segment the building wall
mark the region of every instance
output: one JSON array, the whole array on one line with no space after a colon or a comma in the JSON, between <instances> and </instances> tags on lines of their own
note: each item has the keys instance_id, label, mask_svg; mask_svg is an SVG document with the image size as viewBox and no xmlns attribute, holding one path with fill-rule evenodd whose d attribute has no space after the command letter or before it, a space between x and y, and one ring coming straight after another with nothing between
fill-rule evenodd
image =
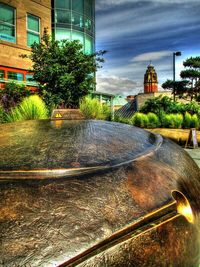
<instances>
[{"instance_id":1,"label":"building wall","mask_svg":"<svg viewBox=\"0 0 200 267\"><path fill-rule=\"evenodd\" d=\"M44 28L48 28L51 33L51 0L0 0L0 3L3 3L15 8L16 10L16 43L6 41L0 39L0 66L6 67L10 67L18 69L29 69L32 64L30 60L20 58L20 54L26 54L30 53L30 49L27 45L27 26L26 28L27 20L27 13L36 16L40 18L40 36L42 36Z\"/></svg>"},{"instance_id":2,"label":"building wall","mask_svg":"<svg viewBox=\"0 0 200 267\"><path fill-rule=\"evenodd\" d=\"M172 92L170 91L159 91L161 92L147 93L139 94L136 96L137 110L139 110L144 104L146 100L153 97L157 97L161 95L164 96L172 97Z\"/></svg>"}]
</instances>

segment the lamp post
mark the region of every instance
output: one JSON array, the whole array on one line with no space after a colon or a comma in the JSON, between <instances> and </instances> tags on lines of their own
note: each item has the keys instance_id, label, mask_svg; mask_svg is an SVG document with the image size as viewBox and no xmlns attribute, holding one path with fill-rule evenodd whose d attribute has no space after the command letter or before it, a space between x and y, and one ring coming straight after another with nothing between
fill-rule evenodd
<instances>
[{"instance_id":1,"label":"lamp post","mask_svg":"<svg viewBox=\"0 0 200 267\"><path fill-rule=\"evenodd\" d=\"M174 103L175 101L175 57L177 56L181 56L181 52L179 51L175 52L173 52L173 93Z\"/></svg>"}]
</instances>

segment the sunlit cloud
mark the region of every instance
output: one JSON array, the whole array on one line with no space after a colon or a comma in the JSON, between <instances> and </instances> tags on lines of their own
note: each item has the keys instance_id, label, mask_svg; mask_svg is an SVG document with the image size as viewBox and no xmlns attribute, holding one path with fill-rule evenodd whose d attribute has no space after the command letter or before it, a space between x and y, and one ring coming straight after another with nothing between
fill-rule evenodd
<instances>
[{"instance_id":1,"label":"sunlit cloud","mask_svg":"<svg viewBox=\"0 0 200 267\"><path fill-rule=\"evenodd\" d=\"M170 51L156 51L158 52L154 52L144 53L136 56L132 59L131 60L132 62L147 61L155 61L160 60L165 57L169 57L174 52Z\"/></svg>"},{"instance_id":2,"label":"sunlit cloud","mask_svg":"<svg viewBox=\"0 0 200 267\"><path fill-rule=\"evenodd\" d=\"M125 96L126 96L129 94L134 94L134 95L140 92L141 88L141 84L132 80L128 78L115 76L109 76L99 75L101 76L97 77L97 89L98 91L110 93L115 94L119 94Z\"/></svg>"}]
</instances>

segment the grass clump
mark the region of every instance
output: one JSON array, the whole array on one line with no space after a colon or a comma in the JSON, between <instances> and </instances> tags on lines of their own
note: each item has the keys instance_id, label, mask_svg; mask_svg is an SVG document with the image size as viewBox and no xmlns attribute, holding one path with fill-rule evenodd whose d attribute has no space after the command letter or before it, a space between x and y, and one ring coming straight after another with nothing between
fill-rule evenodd
<instances>
[{"instance_id":1,"label":"grass clump","mask_svg":"<svg viewBox=\"0 0 200 267\"><path fill-rule=\"evenodd\" d=\"M110 107L105 104L103 105L100 103L98 99L93 98L93 99L90 97L84 97L80 102L80 109L86 119L94 119L107 120L111 120L111 111Z\"/></svg>"},{"instance_id":2,"label":"grass clump","mask_svg":"<svg viewBox=\"0 0 200 267\"><path fill-rule=\"evenodd\" d=\"M164 121L164 125L162 126L169 128L181 128L183 123L183 115L181 114L166 114L165 117Z\"/></svg>"},{"instance_id":3,"label":"grass clump","mask_svg":"<svg viewBox=\"0 0 200 267\"><path fill-rule=\"evenodd\" d=\"M190 127L193 128L198 128L200 125L199 120L197 114L195 114L191 116L191 122Z\"/></svg>"},{"instance_id":4,"label":"grass clump","mask_svg":"<svg viewBox=\"0 0 200 267\"><path fill-rule=\"evenodd\" d=\"M47 109L45 104L41 98L37 95L32 95L34 96L27 97L22 101L20 105L12 109L11 110L7 116L6 120L9 122L23 121L26 120L42 119L46 119L48 116L48 109Z\"/></svg>"},{"instance_id":5,"label":"grass clump","mask_svg":"<svg viewBox=\"0 0 200 267\"><path fill-rule=\"evenodd\" d=\"M135 126L143 128L147 127L149 122L148 117L147 115L139 112L136 112L132 117L130 120L131 121L129 122Z\"/></svg>"},{"instance_id":6,"label":"grass clump","mask_svg":"<svg viewBox=\"0 0 200 267\"><path fill-rule=\"evenodd\" d=\"M150 112L147 114L148 122L147 127L150 128L156 128L160 126L160 124L158 116L155 114Z\"/></svg>"}]
</instances>

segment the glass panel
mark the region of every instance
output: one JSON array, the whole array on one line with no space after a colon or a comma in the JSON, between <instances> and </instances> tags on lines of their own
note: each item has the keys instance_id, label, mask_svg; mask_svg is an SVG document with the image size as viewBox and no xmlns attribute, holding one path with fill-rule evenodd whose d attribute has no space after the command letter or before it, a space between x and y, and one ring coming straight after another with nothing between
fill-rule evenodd
<instances>
[{"instance_id":1,"label":"glass panel","mask_svg":"<svg viewBox=\"0 0 200 267\"><path fill-rule=\"evenodd\" d=\"M83 45L84 43L84 37L83 33L77 31L73 31L72 34L72 40L79 40Z\"/></svg>"},{"instance_id":2,"label":"glass panel","mask_svg":"<svg viewBox=\"0 0 200 267\"><path fill-rule=\"evenodd\" d=\"M59 8L70 9L70 0L55 0L55 8Z\"/></svg>"},{"instance_id":3,"label":"glass panel","mask_svg":"<svg viewBox=\"0 0 200 267\"><path fill-rule=\"evenodd\" d=\"M14 21L14 8L1 4L0 5L0 20L7 23L14 25L15 24Z\"/></svg>"},{"instance_id":4,"label":"glass panel","mask_svg":"<svg viewBox=\"0 0 200 267\"><path fill-rule=\"evenodd\" d=\"M93 32L92 29L92 21L89 19L85 19L85 27L88 31Z\"/></svg>"},{"instance_id":5,"label":"glass panel","mask_svg":"<svg viewBox=\"0 0 200 267\"><path fill-rule=\"evenodd\" d=\"M71 31L68 29L60 28L56 28L55 31L55 39L59 41L61 40L68 39L70 40L71 38Z\"/></svg>"},{"instance_id":6,"label":"glass panel","mask_svg":"<svg viewBox=\"0 0 200 267\"><path fill-rule=\"evenodd\" d=\"M65 10L56 10L55 13L55 21L56 23L71 24L70 12Z\"/></svg>"},{"instance_id":7,"label":"glass panel","mask_svg":"<svg viewBox=\"0 0 200 267\"><path fill-rule=\"evenodd\" d=\"M83 4L84 0L72 0L72 8L73 10L83 14Z\"/></svg>"},{"instance_id":8,"label":"glass panel","mask_svg":"<svg viewBox=\"0 0 200 267\"><path fill-rule=\"evenodd\" d=\"M36 43L34 42L38 43L40 42L40 38L39 35L33 33L29 33L28 31L27 36L27 45L30 46L34 43Z\"/></svg>"},{"instance_id":9,"label":"glass panel","mask_svg":"<svg viewBox=\"0 0 200 267\"><path fill-rule=\"evenodd\" d=\"M93 2L95 1L91 0L85 0L85 15L90 17L93 18L94 17L93 10Z\"/></svg>"},{"instance_id":10,"label":"glass panel","mask_svg":"<svg viewBox=\"0 0 200 267\"><path fill-rule=\"evenodd\" d=\"M15 21L14 8L1 4L0 5L0 39L10 42L15 42Z\"/></svg>"},{"instance_id":11,"label":"glass panel","mask_svg":"<svg viewBox=\"0 0 200 267\"><path fill-rule=\"evenodd\" d=\"M0 24L0 33L4 35L4 34L9 36L13 36L14 38L15 35L14 26L9 26L4 24Z\"/></svg>"},{"instance_id":12,"label":"glass panel","mask_svg":"<svg viewBox=\"0 0 200 267\"><path fill-rule=\"evenodd\" d=\"M33 75L31 74L26 74L26 81L29 82L33 82L34 80L33 79Z\"/></svg>"},{"instance_id":13,"label":"glass panel","mask_svg":"<svg viewBox=\"0 0 200 267\"><path fill-rule=\"evenodd\" d=\"M4 79L5 72L3 71L5 70L0 70L0 79Z\"/></svg>"},{"instance_id":14,"label":"glass panel","mask_svg":"<svg viewBox=\"0 0 200 267\"><path fill-rule=\"evenodd\" d=\"M18 80L19 81L23 81L23 74L22 73L12 72L8 72L8 79Z\"/></svg>"},{"instance_id":15,"label":"glass panel","mask_svg":"<svg viewBox=\"0 0 200 267\"><path fill-rule=\"evenodd\" d=\"M77 27L83 28L83 16L79 14L77 14L73 12L72 17L72 24Z\"/></svg>"},{"instance_id":16,"label":"glass panel","mask_svg":"<svg viewBox=\"0 0 200 267\"><path fill-rule=\"evenodd\" d=\"M39 32L39 18L35 17L31 15L28 15L28 30L33 30L31 31Z\"/></svg>"},{"instance_id":17,"label":"glass panel","mask_svg":"<svg viewBox=\"0 0 200 267\"><path fill-rule=\"evenodd\" d=\"M93 39L91 37L87 36L85 38L85 53L88 54L92 54L93 52Z\"/></svg>"}]
</instances>

